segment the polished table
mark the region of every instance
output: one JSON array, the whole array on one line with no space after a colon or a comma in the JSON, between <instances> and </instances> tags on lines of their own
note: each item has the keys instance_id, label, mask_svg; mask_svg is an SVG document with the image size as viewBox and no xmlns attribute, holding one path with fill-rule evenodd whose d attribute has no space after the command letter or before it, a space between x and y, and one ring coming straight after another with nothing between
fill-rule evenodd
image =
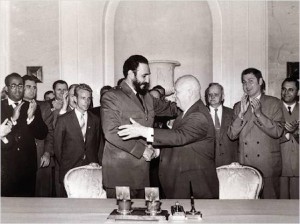
<instances>
[{"instance_id":1,"label":"polished table","mask_svg":"<svg viewBox=\"0 0 300 224\"><path fill-rule=\"evenodd\" d=\"M131 221L121 221L107 220L108 215L117 207L115 199L81 199L59 198L9 198L1 197L1 223L124 223L128 224L133 223L158 223L154 221L135 222ZM201 223L299 223L299 200L195 200L195 207L202 212L203 216ZM177 201L182 205L186 211L191 210L190 200L173 200L169 199L167 200L162 200L162 209L170 211L170 207ZM140 199L133 199L133 207L145 207L145 201ZM173 221L172 223L195 223L195 221ZM170 221L163 221L163 223L171 223Z\"/></svg>"}]
</instances>

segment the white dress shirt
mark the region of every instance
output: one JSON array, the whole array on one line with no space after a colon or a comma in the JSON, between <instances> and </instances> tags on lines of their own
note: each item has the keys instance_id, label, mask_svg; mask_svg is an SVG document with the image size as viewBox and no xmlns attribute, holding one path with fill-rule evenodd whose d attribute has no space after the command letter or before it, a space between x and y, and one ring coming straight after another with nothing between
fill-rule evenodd
<instances>
[{"instance_id":1,"label":"white dress shirt","mask_svg":"<svg viewBox=\"0 0 300 224\"><path fill-rule=\"evenodd\" d=\"M210 112L214 125L215 125L215 109L218 109L217 114L220 122L220 126L222 123L222 119L223 107L224 106L220 105L216 108L211 107L213 106L209 106Z\"/></svg>"}]
</instances>

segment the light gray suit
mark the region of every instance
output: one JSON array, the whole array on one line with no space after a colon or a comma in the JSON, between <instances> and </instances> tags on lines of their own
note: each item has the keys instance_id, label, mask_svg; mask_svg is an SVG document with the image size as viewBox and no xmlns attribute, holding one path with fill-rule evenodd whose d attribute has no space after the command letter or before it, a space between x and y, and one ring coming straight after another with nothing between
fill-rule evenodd
<instances>
[{"instance_id":1,"label":"light gray suit","mask_svg":"<svg viewBox=\"0 0 300 224\"><path fill-rule=\"evenodd\" d=\"M239 138L239 162L242 164L253 166L262 172L264 180L263 198L279 198L279 178L281 174L282 164L280 148L280 138L283 132L283 128L282 124L283 120L283 115L281 101L275 97L264 95L262 93L260 100L262 113L264 114L267 119L257 118L252 111L250 105L242 121L238 116L240 111L241 103L239 102L235 104L234 109L235 118L228 130L228 135L231 139L235 139Z\"/></svg>"}]
</instances>

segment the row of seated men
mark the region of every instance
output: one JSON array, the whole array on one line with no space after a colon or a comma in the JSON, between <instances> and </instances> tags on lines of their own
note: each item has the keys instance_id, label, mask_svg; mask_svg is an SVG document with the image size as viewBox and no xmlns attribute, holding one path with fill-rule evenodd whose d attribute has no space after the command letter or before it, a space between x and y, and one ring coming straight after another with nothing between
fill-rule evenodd
<instances>
[{"instance_id":1,"label":"row of seated men","mask_svg":"<svg viewBox=\"0 0 300 224\"><path fill-rule=\"evenodd\" d=\"M210 83L205 92L205 105L201 98L200 82L193 75L184 75L175 82L175 93L176 103L164 99L163 88L155 88L149 91L150 70L147 59L140 55L133 55L126 60L123 66L124 79L115 87L108 90L101 94L101 108L90 108L92 100L92 89L86 84L76 84L69 87L65 81L59 80L53 84L54 99L45 101L35 101L37 89L36 80L28 75L22 77L14 72L5 78L7 98L1 101L1 196L12 196L66 197L63 181L65 174L72 168L95 162L103 166L103 184L109 198L115 198L115 186L130 186L131 198L144 198L144 188L148 186L159 186L164 198L190 198L190 183L192 184L195 198L219 198L219 184L215 168L236 161L256 168L263 174L264 184L261 198L299 198L299 110L298 99L299 83L297 79L288 78L283 81L281 88L281 100L264 94L265 86L261 72L254 68L245 69L241 74L241 78L244 94L232 110L224 106L224 89L219 83Z\"/></svg>"}]
</instances>

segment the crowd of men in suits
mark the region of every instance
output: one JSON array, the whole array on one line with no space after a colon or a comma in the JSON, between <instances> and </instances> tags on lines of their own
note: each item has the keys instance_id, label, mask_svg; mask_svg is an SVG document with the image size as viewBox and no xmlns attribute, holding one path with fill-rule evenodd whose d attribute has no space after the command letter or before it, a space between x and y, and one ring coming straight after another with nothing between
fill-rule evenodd
<instances>
[{"instance_id":1,"label":"crowd of men in suits","mask_svg":"<svg viewBox=\"0 0 300 224\"><path fill-rule=\"evenodd\" d=\"M65 175L70 169L92 163L99 163L103 170L103 186L109 198L116 197L115 186L129 186L131 198L145 198L144 188L150 186L160 187L161 196L167 198L190 198L190 183L196 198L219 198L219 185L216 167L236 162L255 167L263 174L264 186L261 198L299 198L299 106L298 102L299 82L294 78L288 78L283 81L281 88L281 100L265 94L265 85L261 72L254 68L245 69L241 74L241 78L244 94L239 102L235 104L233 109L224 106L225 95L223 86L218 83L210 83L205 92L205 103L201 98L201 86L199 80L191 75L184 75L175 81L175 94L176 102L166 101L164 88L159 85L149 91L150 70L147 59L140 55L131 55L123 65L124 78L114 87L106 86L101 89L101 107L92 108L92 90L88 84L74 84L70 86L63 80L58 80L53 83L53 91L47 91L44 96L45 101L36 101L37 83L35 77L26 75L22 77L16 73L9 74L5 79L6 98L1 100L1 196L50 197L67 197L63 182Z\"/></svg>"}]
</instances>

